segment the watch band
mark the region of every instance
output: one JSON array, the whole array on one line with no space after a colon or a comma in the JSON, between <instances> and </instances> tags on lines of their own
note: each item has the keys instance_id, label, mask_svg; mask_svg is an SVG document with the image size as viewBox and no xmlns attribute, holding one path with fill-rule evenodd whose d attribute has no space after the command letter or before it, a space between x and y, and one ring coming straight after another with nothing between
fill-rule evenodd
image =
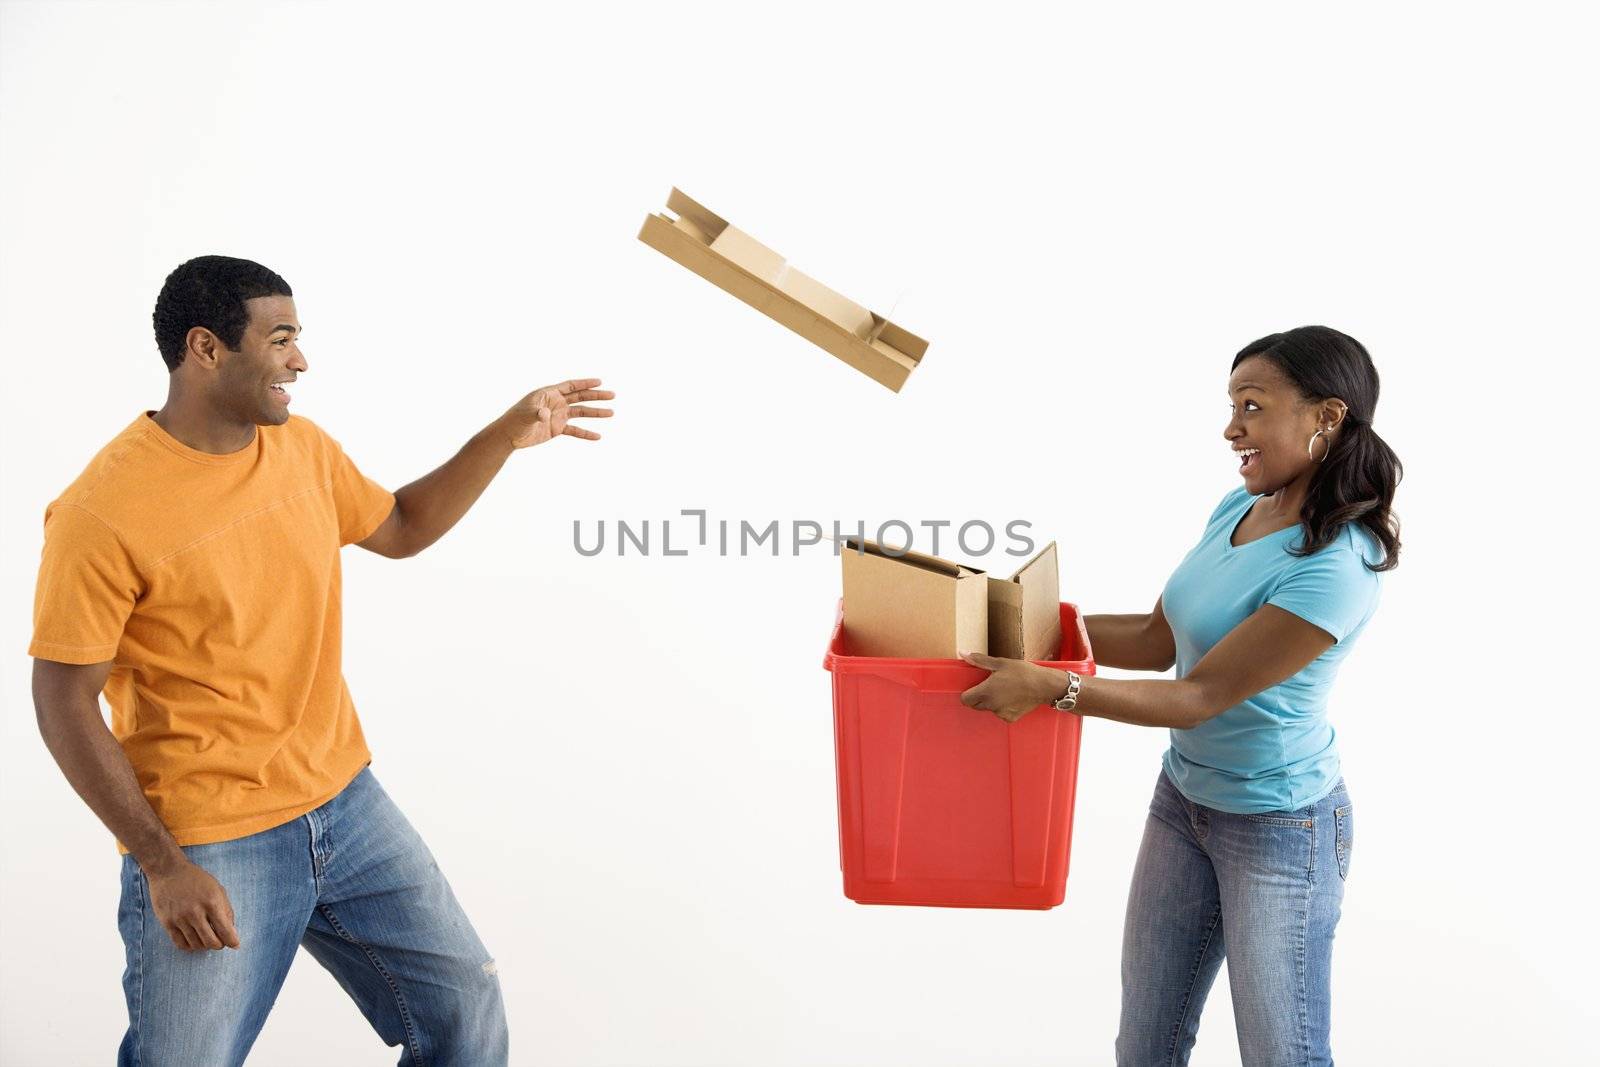
<instances>
[{"instance_id":1,"label":"watch band","mask_svg":"<svg viewBox=\"0 0 1600 1067\"><path fill-rule=\"evenodd\" d=\"M1059 698L1053 701L1052 705L1056 710L1069 712L1075 709L1082 682L1081 676L1074 672L1067 670L1069 682L1066 692Z\"/></svg>"}]
</instances>

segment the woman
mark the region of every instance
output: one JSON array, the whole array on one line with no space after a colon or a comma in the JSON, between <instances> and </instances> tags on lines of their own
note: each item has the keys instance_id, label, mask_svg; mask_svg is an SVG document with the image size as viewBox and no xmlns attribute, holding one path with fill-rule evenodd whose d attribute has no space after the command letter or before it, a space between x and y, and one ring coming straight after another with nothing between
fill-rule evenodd
<instances>
[{"instance_id":1,"label":"woman","mask_svg":"<svg viewBox=\"0 0 1600 1067\"><path fill-rule=\"evenodd\" d=\"M1398 524L1389 510L1402 466L1371 426L1380 385L1370 356L1358 341L1327 327L1310 326L1264 337L1236 355L1228 385L1232 414L1223 434L1239 457L1243 485L1228 493L1211 515L1200 541L1177 566L1150 615L1092 615L1085 620L1098 665L1158 671L1177 666L1174 681L1090 678L1017 660L970 654L968 661L993 672L962 699L1012 722L1041 705L1171 731L1132 882L1123 941L1121 1024L1116 1046L1118 1067L1187 1064L1205 997L1226 955L1242 1062L1254 1065L1329 1064L1330 955L1353 843L1352 811L1326 706L1337 668L1377 607L1381 574L1398 564Z\"/></svg>"}]
</instances>

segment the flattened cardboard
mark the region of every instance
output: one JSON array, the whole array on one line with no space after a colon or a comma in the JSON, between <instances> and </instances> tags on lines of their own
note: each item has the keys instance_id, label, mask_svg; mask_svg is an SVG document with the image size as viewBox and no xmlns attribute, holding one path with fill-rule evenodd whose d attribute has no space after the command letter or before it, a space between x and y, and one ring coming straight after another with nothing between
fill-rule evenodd
<instances>
[{"instance_id":1,"label":"flattened cardboard","mask_svg":"<svg viewBox=\"0 0 1600 1067\"><path fill-rule=\"evenodd\" d=\"M897 393L927 350L929 343L787 265L782 257L673 187L666 206L679 217L653 213L644 220L639 239Z\"/></svg>"},{"instance_id":2,"label":"flattened cardboard","mask_svg":"<svg viewBox=\"0 0 1600 1067\"><path fill-rule=\"evenodd\" d=\"M842 543L844 599L844 634L853 655L925 659L954 659L963 651L982 651L988 647L988 609L985 573L928 555L908 551L891 557L876 542L852 540Z\"/></svg>"},{"instance_id":3,"label":"flattened cardboard","mask_svg":"<svg viewBox=\"0 0 1600 1067\"><path fill-rule=\"evenodd\" d=\"M1055 542L1051 542L1007 580L988 578L988 631L990 655L1034 661L1056 659L1061 643L1058 560Z\"/></svg>"}]
</instances>

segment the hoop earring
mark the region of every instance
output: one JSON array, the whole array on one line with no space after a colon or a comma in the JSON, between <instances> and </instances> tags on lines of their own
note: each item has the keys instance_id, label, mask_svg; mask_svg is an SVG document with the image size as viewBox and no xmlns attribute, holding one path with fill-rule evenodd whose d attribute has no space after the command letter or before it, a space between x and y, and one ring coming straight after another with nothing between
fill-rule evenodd
<instances>
[{"instance_id":1,"label":"hoop earring","mask_svg":"<svg viewBox=\"0 0 1600 1067\"><path fill-rule=\"evenodd\" d=\"M1325 438L1325 449L1323 457L1319 458L1315 457L1313 453L1314 443L1318 436L1324 436L1324 431L1319 428L1312 436L1308 442L1308 458L1317 463L1325 461L1331 449L1331 437Z\"/></svg>"}]
</instances>

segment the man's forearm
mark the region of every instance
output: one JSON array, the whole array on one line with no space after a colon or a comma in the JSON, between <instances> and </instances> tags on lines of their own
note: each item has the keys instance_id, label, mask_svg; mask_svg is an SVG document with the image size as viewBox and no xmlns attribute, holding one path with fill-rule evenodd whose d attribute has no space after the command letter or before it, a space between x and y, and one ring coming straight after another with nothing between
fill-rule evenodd
<instances>
[{"instance_id":1,"label":"man's forearm","mask_svg":"<svg viewBox=\"0 0 1600 1067\"><path fill-rule=\"evenodd\" d=\"M431 545L459 521L501 469L513 450L508 436L496 421L474 436L448 461L433 471L396 491L396 506L400 509L408 554L414 554Z\"/></svg>"},{"instance_id":2,"label":"man's forearm","mask_svg":"<svg viewBox=\"0 0 1600 1067\"><path fill-rule=\"evenodd\" d=\"M77 702L42 710L39 717L42 738L70 784L87 805L129 851L147 874L160 872L187 861L178 844L151 807L122 748L106 726L97 699L85 706Z\"/></svg>"}]
</instances>

